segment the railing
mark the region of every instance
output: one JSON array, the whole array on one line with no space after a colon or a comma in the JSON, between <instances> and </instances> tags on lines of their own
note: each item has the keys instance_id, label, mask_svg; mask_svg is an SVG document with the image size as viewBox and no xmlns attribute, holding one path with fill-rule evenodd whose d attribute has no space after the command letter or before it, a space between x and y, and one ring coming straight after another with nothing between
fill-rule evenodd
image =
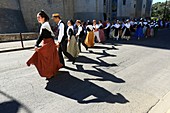
<instances>
[{"instance_id":1,"label":"railing","mask_svg":"<svg viewBox=\"0 0 170 113\"><path fill-rule=\"evenodd\" d=\"M5 52L17 50L26 49L33 48L35 43L35 39L38 37L38 33L12 33L10 34L0 34L0 53Z\"/></svg>"}]
</instances>

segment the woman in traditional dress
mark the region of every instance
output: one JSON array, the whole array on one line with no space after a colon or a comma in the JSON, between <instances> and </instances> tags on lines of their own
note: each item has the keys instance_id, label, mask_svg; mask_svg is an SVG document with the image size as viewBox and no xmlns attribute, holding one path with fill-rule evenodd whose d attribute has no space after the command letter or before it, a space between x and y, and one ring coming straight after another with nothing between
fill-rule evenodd
<instances>
[{"instance_id":1,"label":"woman in traditional dress","mask_svg":"<svg viewBox=\"0 0 170 113\"><path fill-rule=\"evenodd\" d=\"M94 35L92 23L88 22L87 27L86 25L87 33L85 41L85 44L89 47L93 47L95 43L94 44L95 37L95 33Z\"/></svg>"},{"instance_id":2,"label":"woman in traditional dress","mask_svg":"<svg viewBox=\"0 0 170 113\"><path fill-rule=\"evenodd\" d=\"M139 40L144 37L143 30L143 23L142 19L141 19L137 26L136 32L135 35L138 40Z\"/></svg>"},{"instance_id":3,"label":"woman in traditional dress","mask_svg":"<svg viewBox=\"0 0 170 113\"><path fill-rule=\"evenodd\" d=\"M119 33L120 35L119 31L121 26L120 27L119 20L117 20L116 24L113 25L115 30L114 37L115 38L118 40L119 38Z\"/></svg>"},{"instance_id":4,"label":"woman in traditional dress","mask_svg":"<svg viewBox=\"0 0 170 113\"><path fill-rule=\"evenodd\" d=\"M101 20L99 20L99 34L100 40L103 44L105 41L105 36L104 31L104 27Z\"/></svg>"},{"instance_id":5,"label":"woman in traditional dress","mask_svg":"<svg viewBox=\"0 0 170 113\"><path fill-rule=\"evenodd\" d=\"M62 67L62 63L61 65L58 54L56 45L54 41L54 34L52 30L48 21L49 21L49 17L47 15L44 11L42 11L37 14L37 19L38 21L41 25L39 36L36 42L35 47L35 51L36 51L31 58L27 61L27 65L30 66L32 64L33 66L34 64L37 69L41 77L47 77L45 78L49 79L55 75L58 70ZM39 43L40 44L43 39L42 47L39 47Z\"/></svg>"},{"instance_id":6,"label":"woman in traditional dress","mask_svg":"<svg viewBox=\"0 0 170 113\"><path fill-rule=\"evenodd\" d=\"M150 29L151 26L150 25L151 23L149 19L148 22L146 32L146 38L151 37L150 33L151 31L151 27Z\"/></svg>"},{"instance_id":7,"label":"woman in traditional dress","mask_svg":"<svg viewBox=\"0 0 170 113\"><path fill-rule=\"evenodd\" d=\"M152 22L150 26L150 36L153 37L154 35L154 23Z\"/></svg>"},{"instance_id":8,"label":"woman in traditional dress","mask_svg":"<svg viewBox=\"0 0 170 113\"><path fill-rule=\"evenodd\" d=\"M115 21L113 21L110 27L110 31L109 36L110 38L114 38L115 33L115 29L114 24L115 26Z\"/></svg>"},{"instance_id":9,"label":"woman in traditional dress","mask_svg":"<svg viewBox=\"0 0 170 113\"><path fill-rule=\"evenodd\" d=\"M131 27L129 20L126 20L126 24L124 24L122 36L123 39L125 39L129 40L131 36L130 25Z\"/></svg>"},{"instance_id":10,"label":"woman in traditional dress","mask_svg":"<svg viewBox=\"0 0 170 113\"><path fill-rule=\"evenodd\" d=\"M131 25L130 29L131 33L131 37L134 38L135 36L135 34L137 26L137 22L134 20L136 19L132 20L131 21Z\"/></svg>"},{"instance_id":11,"label":"woman in traditional dress","mask_svg":"<svg viewBox=\"0 0 170 113\"><path fill-rule=\"evenodd\" d=\"M146 19L144 19L143 26L143 32L145 38L146 36L147 27L148 21L147 23Z\"/></svg>"},{"instance_id":12,"label":"woman in traditional dress","mask_svg":"<svg viewBox=\"0 0 170 113\"><path fill-rule=\"evenodd\" d=\"M74 29L73 24L74 24L72 20L69 20L67 23L68 26L67 31L68 43L67 52L71 54L73 57L77 57L80 51L79 52L79 48L77 42L77 41L74 35Z\"/></svg>"}]
</instances>

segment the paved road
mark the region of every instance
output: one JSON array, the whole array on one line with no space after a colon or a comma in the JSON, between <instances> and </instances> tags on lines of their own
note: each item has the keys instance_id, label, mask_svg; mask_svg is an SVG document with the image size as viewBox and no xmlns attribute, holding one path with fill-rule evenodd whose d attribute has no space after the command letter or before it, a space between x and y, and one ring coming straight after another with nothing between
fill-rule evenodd
<instances>
[{"instance_id":1,"label":"paved road","mask_svg":"<svg viewBox=\"0 0 170 113\"><path fill-rule=\"evenodd\" d=\"M74 66L69 62L65 63L68 67L65 69L61 69L55 77L49 81L46 81L45 78L41 78L37 72L34 66L27 67L25 63L34 51L32 50L26 50L3 53L0 53L0 113L148 113L165 95L169 93L170 89L170 59L170 43L170 30L161 30L156 38L144 39L142 40L120 41L113 44L111 39L106 45L96 44L97 46L81 53ZM163 113L167 111L170 105L168 107L162 110Z\"/></svg>"}]
</instances>

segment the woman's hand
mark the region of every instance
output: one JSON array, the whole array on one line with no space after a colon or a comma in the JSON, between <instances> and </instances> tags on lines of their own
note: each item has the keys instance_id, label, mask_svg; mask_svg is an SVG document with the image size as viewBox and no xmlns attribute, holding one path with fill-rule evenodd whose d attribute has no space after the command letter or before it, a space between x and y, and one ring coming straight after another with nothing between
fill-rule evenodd
<instances>
[{"instance_id":1,"label":"woman's hand","mask_svg":"<svg viewBox=\"0 0 170 113\"><path fill-rule=\"evenodd\" d=\"M68 42L70 42L70 38L69 37Z\"/></svg>"},{"instance_id":2,"label":"woman's hand","mask_svg":"<svg viewBox=\"0 0 170 113\"><path fill-rule=\"evenodd\" d=\"M56 45L56 46L58 49L60 45L59 41Z\"/></svg>"},{"instance_id":3,"label":"woman's hand","mask_svg":"<svg viewBox=\"0 0 170 113\"><path fill-rule=\"evenodd\" d=\"M36 47L34 49L37 53L39 49L40 48Z\"/></svg>"}]
</instances>

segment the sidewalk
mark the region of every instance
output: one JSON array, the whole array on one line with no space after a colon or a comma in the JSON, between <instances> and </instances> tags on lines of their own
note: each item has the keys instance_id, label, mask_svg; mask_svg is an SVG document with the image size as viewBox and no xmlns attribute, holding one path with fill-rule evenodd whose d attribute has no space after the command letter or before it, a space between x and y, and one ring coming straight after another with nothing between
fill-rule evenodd
<instances>
[{"instance_id":1,"label":"sidewalk","mask_svg":"<svg viewBox=\"0 0 170 113\"><path fill-rule=\"evenodd\" d=\"M26 40L28 41L23 41L24 49L22 46L21 41L6 42L1 42L0 45L0 53L5 52L17 50L20 50L34 47L34 45L36 41L37 40Z\"/></svg>"}]
</instances>

